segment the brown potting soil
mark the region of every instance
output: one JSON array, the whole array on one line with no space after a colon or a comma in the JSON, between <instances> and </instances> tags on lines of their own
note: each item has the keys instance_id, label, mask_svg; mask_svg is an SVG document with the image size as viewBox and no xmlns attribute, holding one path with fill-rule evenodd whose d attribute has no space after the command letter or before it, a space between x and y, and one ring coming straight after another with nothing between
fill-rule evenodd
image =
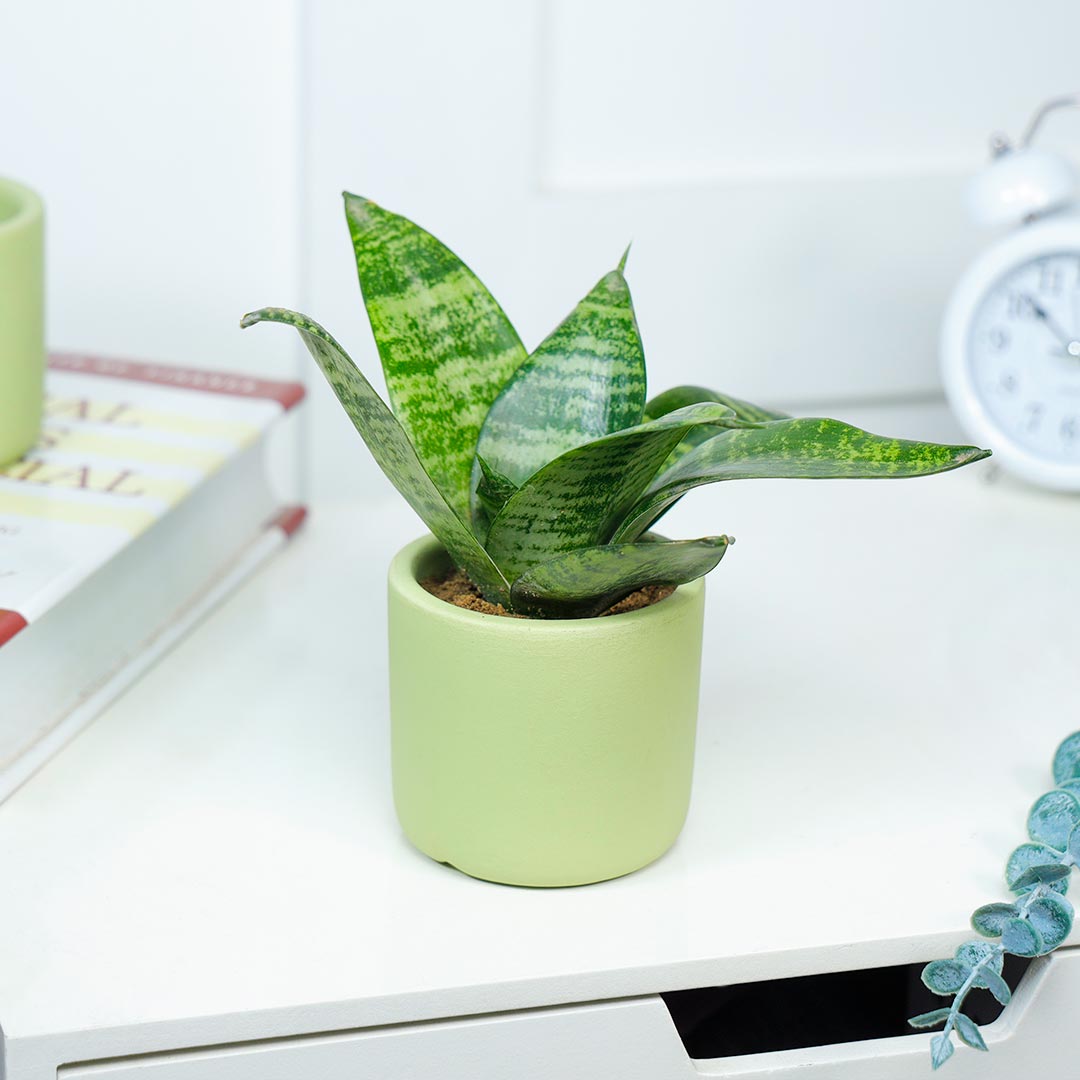
<instances>
[{"instance_id":1,"label":"brown potting soil","mask_svg":"<svg viewBox=\"0 0 1080 1080\"><path fill-rule=\"evenodd\" d=\"M517 618L528 617L507 611L501 604L494 604L484 599L479 590L463 570L456 568L441 578L432 577L421 581L421 586L432 595L458 607L482 613ZM634 592L602 612L601 616L614 615L647 607L664 599L674 593L674 586L649 585Z\"/></svg>"}]
</instances>

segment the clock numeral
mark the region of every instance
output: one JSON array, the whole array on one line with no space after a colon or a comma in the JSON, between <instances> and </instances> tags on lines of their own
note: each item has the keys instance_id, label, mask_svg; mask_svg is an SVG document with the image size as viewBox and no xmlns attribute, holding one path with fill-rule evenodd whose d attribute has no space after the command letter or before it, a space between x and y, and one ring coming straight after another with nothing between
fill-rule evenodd
<instances>
[{"instance_id":1,"label":"clock numeral","mask_svg":"<svg viewBox=\"0 0 1080 1080\"><path fill-rule=\"evenodd\" d=\"M1063 279L1063 274L1060 266L1046 261L1039 266L1039 292L1058 294L1062 291Z\"/></svg>"},{"instance_id":2,"label":"clock numeral","mask_svg":"<svg viewBox=\"0 0 1080 1080\"><path fill-rule=\"evenodd\" d=\"M1080 422L1076 416L1067 416L1062 421L1060 429L1062 439L1068 444L1072 444L1080 434Z\"/></svg>"},{"instance_id":3,"label":"clock numeral","mask_svg":"<svg viewBox=\"0 0 1080 1080\"><path fill-rule=\"evenodd\" d=\"M1013 291L1007 294L1007 317L1011 319L1022 319L1035 317L1035 304L1033 298L1026 293Z\"/></svg>"},{"instance_id":4,"label":"clock numeral","mask_svg":"<svg viewBox=\"0 0 1080 1080\"><path fill-rule=\"evenodd\" d=\"M987 331L987 341L991 349L999 352L1007 349L1010 343L1010 336L1008 330L1002 327L993 327Z\"/></svg>"},{"instance_id":5,"label":"clock numeral","mask_svg":"<svg viewBox=\"0 0 1080 1080\"><path fill-rule=\"evenodd\" d=\"M1010 395L1016 392L1017 388L1017 380L1015 375L1009 371L1002 374L999 383L999 387L1002 392Z\"/></svg>"},{"instance_id":6,"label":"clock numeral","mask_svg":"<svg viewBox=\"0 0 1080 1080\"><path fill-rule=\"evenodd\" d=\"M1039 403L1030 403L1025 407L1026 417L1026 427L1028 431L1034 432L1040 427L1044 412L1044 406Z\"/></svg>"}]
</instances>

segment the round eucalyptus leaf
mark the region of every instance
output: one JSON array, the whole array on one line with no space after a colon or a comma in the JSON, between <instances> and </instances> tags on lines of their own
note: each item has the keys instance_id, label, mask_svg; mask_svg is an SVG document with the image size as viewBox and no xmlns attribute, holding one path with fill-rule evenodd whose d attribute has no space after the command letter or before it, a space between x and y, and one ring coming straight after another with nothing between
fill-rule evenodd
<instances>
[{"instance_id":1,"label":"round eucalyptus leaf","mask_svg":"<svg viewBox=\"0 0 1080 1080\"><path fill-rule=\"evenodd\" d=\"M1055 894L1048 894L1032 902L1027 911L1028 920L1043 940L1043 952L1049 952L1061 945L1071 932L1073 923L1073 909L1069 901Z\"/></svg>"},{"instance_id":2,"label":"round eucalyptus leaf","mask_svg":"<svg viewBox=\"0 0 1080 1080\"><path fill-rule=\"evenodd\" d=\"M1080 732L1075 732L1066 738L1059 746L1055 754L1053 762L1053 773L1055 783L1060 785L1064 782L1080 775Z\"/></svg>"},{"instance_id":3,"label":"round eucalyptus leaf","mask_svg":"<svg viewBox=\"0 0 1080 1080\"><path fill-rule=\"evenodd\" d=\"M958 1013L956 1019L956 1030L958 1035L965 1044L974 1049L984 1051L989 1050L976 1023L963 1013Z\"/></svg>"},{"instance_id":4,"label":"round eucalyptus leaf","mask_svg":"<svg viewBox=\"0 0 1080 1080\"><path fill-rule=\"evenodd\" d=\"M924 984L933 992L942 996L946 996L956 993L964 983L969 975L970 969L954 960L938 960L927 964L923 970L921 977Z\"/></svg>"},{"instance_id":5,"label":"round eucalyptus leaf","mask_svg":"<svg viewBox=\"0 0 1080 1080\"><path fill-rule=\"evenodd\" d=\"M1071 830L1080 822L1080 801L1074 794L1059 789L1047 793L1040 797L1031 808L1028 819L1028 833L1032 841L1043 843L1060 851L1065 851Z\"/></svg>"},{"instance_id":6,"label":"round eucalyptus leaf","mask_svg":"<svg viewBox=\"0 0 1080 1080\"><path fill-rule=\"evenodd\" d=\"M1016 848L1010 855L1006 866L1005 877L1010 889L1015 892L1028 892L1033 886L1017 886L1016 883L1023 873L1034 866L1051 864L1060 862L1063 852L1043 844L1025 843ZM1067 891L1070 878L1066 877L1050 886L1055 891L1063 894Z\"/></svg>"},{"instance_id":7,"label":"round eucalyptus leaf","mask_svg":"<svg viewBox=\"0 0 1080 1080\"><path fill-rule=\"evenodd\" d=\"M1080 776L1075 778L1061 782L1056 785L1059 789L1068 791L1080 798Z\"/></svg>"},{"instance_id":8,"label":"round eucalyptus leaf","mask_svg":"<svg viewBox=\"0 0 1080 1080\"><path fill-rule=\"evenodd\" d=\"M1003 954L1000 946L981 940L971 940L959 946L954 955L956 961L967 970L968 975L977 967L981 968L972 985L977 988L989 988L982 972L988 969L995 973L1000 973L1003 965Z\"/></svg>"},{"instance_id":9,"label":"round eucalyptus leaf","mask_svg":"<svg viewBox=\"0 0 1080 1080\"><path fill-rule=\"evenodd\" d=\"M1071 833L1069 838L1067 851L1074 863L1080 863L1080 826L1076 826Z\"/></svg>"},{"instance_id":10,"label":"round eucalyptus leaf","mask_svg":"<svg viewBox=\"0 0 1080 1080\"><path fill-rule=\"evenodd\" d=\"M976 909L971 918L971 925L979 933L986 937L996 938L1000 937L1009 919L1017 917L1018 913L1017 905L1005 903L992 903Z\"/></svg>"},{"instance_id":11,"label":"round eucalyptus leaf","mask_svg":"<svg viewBox=\"0 0 1080 1080\"><path fill-rule=\"evenodd\" d=\"M1071 871L1071 867L1057 863L1032 865L1013 882L1015 889L1026 889L1038 885L1052 885L1069 877Z\"/></svg>"},{"instance_id":12,"label":"round eucalyptus leaf","mask_svg":"<svg viewBox=\"0 0 1080 1080\"><path fill-rule=\"evenodd\" d=\"M1009 921L1003 932L1002 939L1002 945L1011 954L1024 957L1033 957L1041 954L1044 950L1044 945L1040 933L1028 920L1017 918Z\"/></svg>"}]
</instances>

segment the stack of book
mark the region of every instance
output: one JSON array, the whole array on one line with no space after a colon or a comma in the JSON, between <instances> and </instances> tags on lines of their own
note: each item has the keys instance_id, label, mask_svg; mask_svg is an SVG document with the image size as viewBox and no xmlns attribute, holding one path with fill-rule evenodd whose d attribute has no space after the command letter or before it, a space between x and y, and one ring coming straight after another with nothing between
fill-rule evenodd
<instances>
[{"instance_id":1,"label":"stack of book","mask_svg":"<svg viewBox=\"0 0 1080 1080\"><path fill-rule=\"evenodd\" d=\"M265 472L265 441L269 429L304 397L302 385L177 367L71 355L54 355L47 376L46 418L39 445L21 460L0 470L0 799L4 799L243 579L284 544L304 519L302 507L284 507L274 495Z\"/></svg>"}]
</instances>

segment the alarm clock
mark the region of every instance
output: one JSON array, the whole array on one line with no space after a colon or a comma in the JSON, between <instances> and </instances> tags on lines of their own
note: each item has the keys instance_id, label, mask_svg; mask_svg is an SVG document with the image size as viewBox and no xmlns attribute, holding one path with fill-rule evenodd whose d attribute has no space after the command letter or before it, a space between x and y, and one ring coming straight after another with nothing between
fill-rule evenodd
<instances>
[{"instance_id":1,"label":"alarm clock","mask_svg":"<svg viewBox=\"0 0 1080 1080\"><path fill-rule=\"evenodd\" d=\"M1048 112L1064 106L1080 106L1080 95L1055 99L1042 106L1015 147L1001 135L992 139L992 161L968 186L968 210L980 224L1014 226L969 267L956 286L946 309L941 338L941 363L947 398L959 422L974 441L990 447L1005 469L1030 482L1057 490L1080 491L1080 214L1076 205L1078 178L1071 164L1058 154L1032 146L1032 138Z\"/></svg>"}]
</instances>

